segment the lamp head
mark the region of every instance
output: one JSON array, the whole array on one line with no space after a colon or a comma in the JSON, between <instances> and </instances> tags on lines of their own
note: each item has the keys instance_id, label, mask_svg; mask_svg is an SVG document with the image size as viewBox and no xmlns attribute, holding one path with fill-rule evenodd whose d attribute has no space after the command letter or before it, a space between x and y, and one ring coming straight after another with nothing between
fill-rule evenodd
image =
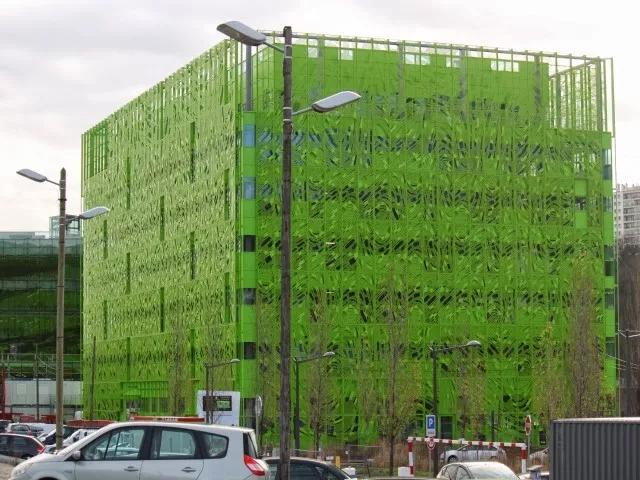
<instances>
[{"instance_id":1,"label":"lamp head","mask_svg":"<svg viewBox=\"0 0 640 480\"><path fill-rule=\"evenodd\" d=\"M76 217L84 220L88 220L108 212L111 211L107 208L102 206L98 206L84 212Z\"/></svg>"},{"instance_id":2,"label":"lamp head","mask_svg":"<svg viewBox=\"0 0 640 480\"><path fill-rule=\"evenodd\" d=\"M217 30L242 44L252 46L258 46L264 44L266 41L266 36L263 34L238 21L230 21L218 25Z\"/></svg>"},{"instance_id":3,"label":"lamp head","mask_svg":"<svg viewBox=\"0 0 640 480\"><path fill-rule=\"evenodd\" d=\"M331 351L327 351L321 356L324 357L334 357L336 355L335 352Z\"/></svg>"},{"instance_id":4,"label":"lamp head","mask_svg":"<svg viewBox=\"0 0 640 480\"><path fill-rule=\"evenodd\" d=\"M311 109L319 113L326 113L335 109L356 101L362 97L359 94L352 91L343 91L317 101L312 104Z\"/></svg>"},{"instance_id":5,"label":"lamp head","mask_svg":"<svg viewBox=\"0 0 640 480\"><path fill-rule=\"evenodd\" d=\"M47 181L47 177L29 169L22 169L16 172L17 174L34 181L40 183Z\"/></svg>"},{"instance_id":6,"label":"lamp head","mask_svg":"<svg viewBox=\"0 0 640 480\"><path fill-rule=\"evenodd\" d=\"M464 346L469 347L480 347L481 345L481 343L480 342L476 340L471 340L473 341L470 341Z\"/></svg>"}]
</instances>

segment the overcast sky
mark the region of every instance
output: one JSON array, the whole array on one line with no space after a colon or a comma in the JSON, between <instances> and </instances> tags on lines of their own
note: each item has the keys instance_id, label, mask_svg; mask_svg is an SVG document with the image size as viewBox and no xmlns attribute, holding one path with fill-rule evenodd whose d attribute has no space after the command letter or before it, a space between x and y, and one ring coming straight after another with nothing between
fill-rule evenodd
<instances>
[{"instance_id":1,"label":"overcast sky","mask_svg":"<svg viewBox=\"0 0 640 480\"><path fill-rule=\"evenodd\" d=\"M57 214L57 191L54 185L33 183L14 174L17 169L29 168L56 179L62 166L68 170L68 212L77 213L80 208L80 134L223 38L215 29L222 21L239 20L258 29L279 30L289 23L294 31L491 46L614 58L617 126L617 177L619 183L640 183L640 154L632 141L640 126L640 63L637 57L638 22L629 1L553 0L339 0L306 1L255 0L0 0L0 230L48 230L48 217Z\"/></svg>"}]
</instances>

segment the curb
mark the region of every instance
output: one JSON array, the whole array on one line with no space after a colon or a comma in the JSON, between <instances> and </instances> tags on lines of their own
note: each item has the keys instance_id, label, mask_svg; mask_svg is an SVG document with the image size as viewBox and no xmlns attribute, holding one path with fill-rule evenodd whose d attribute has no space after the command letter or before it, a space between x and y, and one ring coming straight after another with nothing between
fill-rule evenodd
<instances>
[{"instance_id":1,"label":"curb","mask_svg":"<svg viewBox=\"0 0 640 480\"><path fill-rule=\"evenodd\" d=\"M8 456L0 455L0 463L14 466L19 464L19 463L23 462L23 460L18 458Z\"/></svg>"}]
</instances>

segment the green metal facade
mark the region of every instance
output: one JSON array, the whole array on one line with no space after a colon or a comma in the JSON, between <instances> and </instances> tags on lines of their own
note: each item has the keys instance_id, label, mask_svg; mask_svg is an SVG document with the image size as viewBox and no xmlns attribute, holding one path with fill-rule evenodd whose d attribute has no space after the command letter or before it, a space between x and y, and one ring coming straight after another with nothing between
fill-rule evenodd
<instances>
[{"instance_id":1,"label":"green metal facade","mask_svg":"<svg viewBox=\"0 0 640 480\"><path fill-rule=\"evenodd\" d=\"M566 324L568 297L572 289L572 259L581 251L589 256L600 293L598 331L607 345L615 346L612 186L613 99L611 62L599 59L457 46L297 34L294 47L294 112L338 90L354 90L364 97L358 104L324 115L309 113L294 119L292 249L292 343L295 354L306 354L314 293L323 292L331 309L332 325L326 348L338 352L330 364L334 442L355 441L354 373L348 365L357 341L384 342L384 295L391 265L406 265L407 312L413 333L412 360L432 378L427 346L480 340L487 374L486 412L500 413L502 438L522 437L522 419L530 410L537 343L547 322ZM141 413L171 413L174 392L179 383L186 412L193 412L195 389L204 387L204 361L240 357L240 364L217 373L216 389L240 389L247 409L258 392L258 367L251 347L260 341L255 318L277 331L279 319L281 114L282 76L280 54L264 47L253 52L250 78L246 73L245 47L225 40L83 134L83 195L86 208L106 204L112 211L104 221L88 222L85 231L84 352L87 364L93 338L97 338L96 418L118 418L129 405ZM450 355L439 360L440 414L451 419L455 438L456 405ZM424 409L415 413L417 434L431 405L431 382L406 386L423 392ZM615 386L615 363L605 361L608 388ZM245 109L246 79L251 78L252 109Z\"/></svg>"},{"instance_id":2,"label":"green metal facade","mask_svg":"<svg viewBox=\"0 0 640 480\"><path fill-rule=\"evenodd\" d=\"M58 260L58 239L47 233L25 232L0 232L0 352L10 353L10 346L15 345L16 358L24 359L23 354L29 354L29 362L32 362L36 343L40 354L55 354L57 264ZM82 258L82 242L80 236L68 235L66 243L65 297L65 354L78 355L81 350ZM33 365L27 368L27 375L33 374Z\"/></svg>"}]
</instances>

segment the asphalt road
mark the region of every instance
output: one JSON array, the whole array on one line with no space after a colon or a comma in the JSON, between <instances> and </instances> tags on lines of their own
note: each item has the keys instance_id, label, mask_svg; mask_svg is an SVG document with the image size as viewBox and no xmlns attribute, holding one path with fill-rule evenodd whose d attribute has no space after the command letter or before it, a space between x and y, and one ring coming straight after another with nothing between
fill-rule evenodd
<instances>
[{"instance_id":1,"label":"asphalt road","mask_svg":"<svg viewBox=\"0 0 640 480\"><path fill-rule=\"evenodd\" d=\"M15 467L14 466L1 463L0 464L0 480L5 480L9 479L11 470Z\"/></svg>"}]
</instances>

